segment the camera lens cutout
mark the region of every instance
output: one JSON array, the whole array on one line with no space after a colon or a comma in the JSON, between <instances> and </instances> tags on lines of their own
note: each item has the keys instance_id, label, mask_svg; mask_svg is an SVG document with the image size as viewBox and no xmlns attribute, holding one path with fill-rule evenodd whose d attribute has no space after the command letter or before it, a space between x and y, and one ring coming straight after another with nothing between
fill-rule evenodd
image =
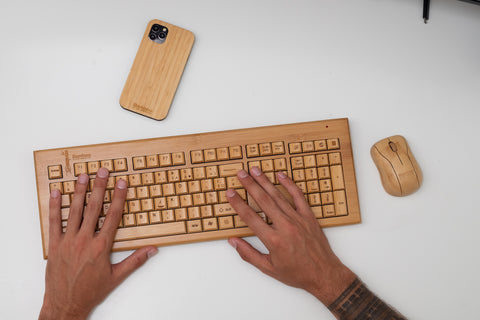
<instances>
[{"instance_id":1,"label":"camera lens cutout","mask_svg":"<svg viewBox=\"0 0 480 320\"><path fill-rule=\"evenodd\" d=\"M161 44L165 42L169 32L168 28L162 25L158 24L153 24L151 28L148 36L150 40L156 43Z\"/></svg>"}]
</instances>

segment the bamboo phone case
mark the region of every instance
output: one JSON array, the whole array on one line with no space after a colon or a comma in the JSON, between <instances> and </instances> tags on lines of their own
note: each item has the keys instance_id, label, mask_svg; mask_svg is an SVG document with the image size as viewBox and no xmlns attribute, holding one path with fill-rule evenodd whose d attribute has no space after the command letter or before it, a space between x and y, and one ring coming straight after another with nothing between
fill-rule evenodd
<instances>
[{"instance_id":1,"label":"bamboo phone case","mask_svg":"<svg viewBox=\"0 0 480 320\"><path fill-rule=\"evenodd\" d=\"M133 64L120 98L120 105L124 108L157 120L163 120L167 115L194 42L194 36L192 32L159 20L150 21L144 34Z\"/></svg>"}]
</instances>

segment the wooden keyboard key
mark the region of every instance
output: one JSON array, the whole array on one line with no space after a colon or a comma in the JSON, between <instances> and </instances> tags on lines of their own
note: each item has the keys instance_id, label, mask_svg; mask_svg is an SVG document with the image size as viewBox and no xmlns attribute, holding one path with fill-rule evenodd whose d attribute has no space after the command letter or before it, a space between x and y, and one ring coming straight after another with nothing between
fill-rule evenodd
<instances>
[{"instance_id":1,"label":"wooden keyboard key","mask_svg":"<svg viewBox=\"0 0 480 320\"><path fill-rule=\"evenodd\" d=\"M129 213L137 213L141 211L141 207L140 200L130 200L132 201L128 201L128 209Z\"/></svg>"},{"instance_id":2,"label":"wooden keyboard key","mask_svg":"<svg viewBox=\"0 0 480 320\"><path fill-rule=\"evenodd\" d=\"M181 207L186 208L193 206L193 198L191 194L185 194L180 196L180 203Z\"/></svg>"},{"instance_id":3,"label":"wooden keyboard key","mask_svg":"<svg viewBox=\"0 0 480 320\"><path fill-rule=\"evenodd\" d=\"M147 172L149 173L142 173L141 176L142 183L144 186L153 185L155 182L155 178L153 173L151 172Z\"/></svg>"},{"instance_id":4,"label":"wooden keyboard key","mask_svg":"<svg viewBox=\"0 0 480 320\"><path fill-rule=\"evenodd\" d=\"M325 140L315 140L314 143L314 147L315 151L323 151L327 150L327 145Z\"/></svg>"},{"instance_id":5,"label":"wooden keyboard key","mask_svg":"<svg viewBox=\"0 0 480 320\"><path fill-rule=\"evenodd\" d=\"M321 192L332 191L332 187L331 180L329 179L322 179L324 180L320 180L320 190Z\"/></svg>"},{"instance_id":6,"label":"wooden keyboard key","mask_svg":"<svg viewBox=\"0 0 480 320\"><path fill-rule=\"evenodd\" d=\"M231 146L230 148L229 146L229 151L230 159L243 159L242 150L241 146Z\"/></svg>"},{"instance_id":7,"label":"wooden keyboard key","mask_svg":"<svg viewBox=\"0 0 480 320\"><path fill-rule=\"evenodd\" d=\"M269 159L270 160L262 160L261 163L261 169L263 172L267 172L274 171L274 165L273 160Z\"/></svg>"},{"instance_id":8,"label":"wooden keyboard key","mask_svg":"<svg viewBox=\"0 0 480 320\"><path fill-rule=\"evenodd\" d=\"M341 154L337 152L333 153L330 153L329 155L329 159L330 165L337 165L342 163L341 158Z\"/></svg>"},{"instance_id":9,"label":"wooden keyboard key","mask_svg":"<svg viewBox=\"0 0 480 320\"><path fill-rule=\"evenodd\" d=\"M289 143L289 150L290 154L297 154L302 152L302 147L301 143L297 142L295 143Z\"/></svg>"},{"instance_id":10,"label":"wooden keyboard key","mask_svg":"<svg viewBox=\"0 0 480 320\"><path fill-rule=\"evenodd\" d=\"M230 159L229 155L229 151L228 147L221 147L223 148L218 148L216 149L217 159L220 161L228 160Z\"/></svg>"},{"instance_id":11,"label":"wooden keyboard key","mask_svg":"<svg viewBox=\"0 0 480 320\"><path fill-rule=\"evenodd\" d=\"M187 221L187 231L188 233L192 233L201 232L202 230L202 221L198 219L196 220Z\"/></svg>"},{"instance_id":12,"label":"wooden keyboard key","mask_svg":"<svg viewBox=\"0 0 480 320\"><path fill-rule=\"evenodd\" d=\"M192 220L195 219L200 219L201 217L200 207L190 207L187 209L188 213L188 219Z\"/></svg>"},{"instance_id":13,"label":"wooden keyboard key","mask_svg":"<svg viewBox=\"0 0 480 320\"><path fill-rule=\"evenodd\" d=\"M232 215L236 214L236 213L232 206L228 203L223 203L221 204L215 204L213 207L215 217L216 216L221 216Z\"/></svg>"},{"instance_id":14,"label":"wooden keyboard key","mask_svg":"<svg viewBox=\"0 0 480 320\"><path fill-rule=\"evenodd\" d=\"M199 206L204 205L206 204L205 195L204 193L196 193L192 195L193 199L193 203L195 206Z\"/></svg>"},{"instance_id":15,"label":"wooden keyboard key","mask_svg":"<svg viewBox=\"0 0 480 320\"><path fill-rule=\"evenodd\" d=\"M213 192L209 192L205 193L206 203L209 204L213 204L218 203L218 199L217 192L215 191L211 191Z\"/></svg>"},{"instance_id":16,"label":"wooden keyboard key","mask_svg":"<svg viewBox=\"0 0 480 320\"><path fill-rule=\"evenodd\" d=\"M226 217L222 217L218 218L218 222L219 228L220 230L225 229L229 229L234 228L233 216L227 216Z\"/></svg>"},{"instance_id":17,"label":"wooden keyboard key","mask_svg":"<svg viewBox=\"0 0 480 320\"><path fill-rule=\"evenodd\" d=\"M149 168L158 168L160 165L158 155L154 154L155 155L150 155L146 156L146 167Z\"/></svg>"},{"instance_id":18,"label":"wooden keyboard key","mask_svg":"<svg viewBox=\"0 0 480 320\"><path fill-rule=\"evenodd\" d=\"M153 199L149 198L148 199L144 199L140 200L140 204L141 204L142 211L152 211L154 208L154 203Z\"/></svg>"},{"instance_id":19,"label":"wooden keyboard key","mask_svg":"<svg viewBox=\"0 0 480 320\"><path fill-rule=\"evenodd\" d=\"M162 187L162 191L164 196L170 196L175 195L175 185L173 183L169 183L167 184L163 184Z\"/></svg>"},{"instance_id":20,"label":"wooden keyboard key","mask_svg":"<svg viewBox=\"0 0 480 320\"><path fill-rule=\"evenodd\" d=\"M246 153L247 157L258 157L260 155L259 150L258 144L251 144L246 146Z\"/></svg>"},{"instance_id":21,"label":"wooden keyboard key","mask_svg":"<svg viewBox=\"0 0 480 320\"><path fill-rule=\"evenodd\" d=\"M174 209L180 207L180 203L179 198L178 196L170 196L168 197L167 198L167 207L170 209Z\"/></svg>"},{"instance_id":22,"label":"wooden keyboard key","mask_svg":"<svg viewBox=\"0 0 480 320\"><path fill-rule=\"evenodd\" d=\"M210 166L206 167L206 177L209 178L214 178L218 177L218 167L216 166Z\"/></svg>"},{"instance_id":23,"label":"wooden keyboard key","mask_svg":"<svg viewBox=\"0 0 480 320\"><path fill-rule=\"evenodd\" d=\"M332 139L327 139L327 147L329 150L338 149L340 148L339 140L336 138Z\"/></svg>"},{"instance_id":24,"label":"wooden keyboard key","mask_svg":"<svg viewBox=\"0 0 480 320\"><path fill-rule=\"evenodd\" d=\"M337 190L339 191L334 191L334 201L335 211L337 216L347 215L348 213L346 201L345 191L343 190Z\"/></svg>"},{"instance_id":25,"label":"wooden keyboard key","mask_svg":"<svg viewBox=\"0 0 480 320\"><path fill-rule=\"evenodd\" d=\"M214 181L214 190L225 190L226 188L226 179L224 178L215 178Z\"/></svg>"},{"instance_id":26,"label":"wooden keyboard key","mask_svg":"<svg viewBox=\"0 0 480 320\"><path fill-rule=\"evenodd\" d=\"M195 151L191 151L191 160L192 164L203 163L204 161L204 155L202 150L197 150Z\"/></svg>"},{"instance_id":27,"label":"wooden keyboard key","mask_svg":"<svg viewBox=\"0 0 480 320\"><path fill-rule=\"evenodd\" d=\"M272 145L272 151L273 155L278 155L285 154L284 142L273 142Z\"/></svg>"},{"instance_id":28,"label":"wooden keyboard key","mask_svg":"<svg viewBox=\"0 0 480 320\"><path fill-rule=\"evenodd\" d=\"M308 202L310 206L320 206L321 204L321 200L320 193L311 193L313 194L308 194Z\"/></svg>"},{"instance_id":29,"label":"wooden keyboard key","mask_svg":"<svg viewBox=\"0 0 480 320\"><path fill-rule=\"evenodd\" d=\"M149 192L149 188L146 186L141 186L136 188L137 197L140 199L148 198L150 196Z\"/></svg>"},{"instance_id":30,"label":"wooden keyboard key","mask_svg":"<svg viewBox=\"0 0 480 320\"><path fill-rule=\"evenodd\" d=\"M174 210L175 214L175 217L176 221L182 221L187 220L187 209L185 208L178 208Z\"/></svg>"},{"instance_id":31,"label":"wooden keyboard key","mask_svg":"<svg viewBox=\"0 0 480 320\"><path fill-rule=\"evenodd\" d=\"M200 209L202 218L213 217L213 209L211 205L204 205L206 206L201 206Z\"/></svg>"},{"instance_id":32,"label":"wooden keyboard key","mask_svg":"<svg viewBox=\"0 0 480 320\"><path fill-rule=\"evenodd\" d=\"M53 182L55 183L50 183L50 192L51 192L56 189L57 190L59 190L62 195L63 191L63 186L62 182Z\"/></svg>"},{"instance_id":33,"label":"wooden keyboard key","mask_svg":"<svg viewBox=\"0 0 480 320\"><path fill-rule=\"evenodd\" d=\"M219 176L221 177L236 176L237 172L243 169L243 164L241 163L233 163L229 164L221 165L218 166Z\"/></svg>"},{"instance_id":34,"label":"wooden keyboard key","mask_svg":"<svg viewBox=\"0 0 480 320\"><path fill-rule=\"evenodd\" d=\"M114 172L114 169L113 160L104 160L100 161L100 166L107 169L110 172Z\"/></svg>"},{"instance_id":35,"label":"wooden keyboard key","mask_svg":"<svg viewBox=\"0 0 480 320\"><path fill-rule=\"evenodd\" d=\"M171 153L168 153L164 154L160 154L159 157L160 167L164 167L173 166L172 157Z\"/></svg>"},{"instance_id":36,"label":"wooden keyboard key","mask_svg":"<svg viewBox=\"0 0 480 320\"><path fill-rule=\"evenodd\" d=\"M196 180L192 181L189 181L188 184L188 192L192 194L196 193L201 192L201 186L200 181Z\"/></svg>"},{"instance_id":37,"label":"wooden keyboard key","mask_svg":"<svg viewBox=\"0 0 480 320\"><path fill-rule=\"evenodd\" d=\"M158 184L163 184L168 182L167 175L165 171L154 172L155 183Z\"/></svg>"},{"instance_id":38,"label":"wooden keyboard key","mask_svg":"<svg viewBox=\"0 0 480 320\"><path fill-rule=\"evenodd\" d=\"M185 156L184 152L175 152L177 153L172 153L172 164L175 166L179 165L183 165L186 163L185 160Z\"/></svg>"},{"instance_id":39,"label":"wooden keyboard key","mask_svg":"<svg viewBox=\"0 0 480 320\"><path fill-rule=\"evenodd\" d=\"M304 141L306 142L302 142L302 150L304 153L309 152L313 152L314 150L314 142L312 141Z\"/></svg>"},{"instance_id":40,"label":"wooden keyboard key","mask_svg":"<svg viewBox=\"0 0 480 320\"><path fill-rule=\"evenodd\" d=\"M49 179L59 179L63 177L62 168L62 166L60 165L54 165L52 166L48 166L48 173Z\"/></svg>"},{"instance_id":41,"label":"wooden keyboard key","mask_svg":"<svg viewBox=\"0 0 480 320\"><path fill-rule=\"evenodd\" d=\"M150 211L149 214L149 219L151 224L161 223L161 212L159 211Z\"/></svg>"},{"instance_id":42,"label":"wooden keyboard key","mask_svg":"<svg viewBox=\"0 0 480 320\"><path fill-rule=\"evenodd\" d=\"M316 162L318 167L324 166L328 166L329 164L328 158L328 154L318 154L320 155L316 155Z\"/></svg>"},{"instance_id":43,"label":"wooden keyboard key","mask_svg":"<svg viewBox=\"0 0 480 320\"><path fill-rule=\"evenodd\" d=\"M129 187L131 188L127 188L126 199L127 200L133 200L137 199L136 188L134 187Z\"/></svg>"},{"instance_id":44,"label":"wooden keyboard key","mask_svg":"<svg viewBox=\"0 0 480 320\"><path fill-rule=\"evenodd\" d=\"M151 225L134 227L128 228L122 228L118 229L115 238L116 241L121 241L138 239L165 236L179 234L183 234L187 232L185 222L178 222L155 224Z\"/></svg>"},{"instance_id":45,"label":"wooden keyboard key","mask_svg":"<svg viewBox=\"0 0 480 320\"><path fill-rule=\"evenodd\" d=\"M334 205L325 205L321 208L323 208L323 216L326 217L330 217L335 216L335 210Z\"/></svg>"},{"instance_id":46,"label":"wooden keyboard key","mask_svg":"<svg viewBox=\"0 0 480 320\"><path fill-rule=\"evenodd\" d=\"M340 165L335 165L330 168L331 172L332 186L334 190L345 189L343 174L342 166Z\"/></svg>"},{"instance_id":47,"label":"wooden keyboard key","mask_svg":"<svg viewBox=\"0 0 480 320\"><path fill-rule=\"evenodd\" d=\"M260 156L269 156L273 154L272 146L271 143L261 143L260 145L259 143L259 148Z\"/></svg>"},{"instance_id":48,"label":"wooden keyboard key","mask_svg":"<svg viewBox=\"0 0 480 320\"><path fill-rule=\"evenodd\" d=\"M167 173L169 183L170 182L177 182L181 181L180 175L180 171L178 170L169 170Z\"/></svg>"},{"instance_id":49,"label":"wooden keyboard key","mask_svg":"<svg viewBox=\"0 0 480 320\"><path fill-rule=\"evenodd\" d=\"M201 180L201 187L203 192L212 191L214 189L213 184L213 180L211 179L203 179L205 180Z\"/></svg>"},{"instance_id":50,"label":"wooden keyboard key","mask_svg":"<svg viewBox=\"0 0 480 320\"><path fill-rule=\"evenodd\" d=\"M286 161L284 158L274 159L274 167L275 171L280 171L287 170Z\"/></svg>"},{"instance_id":51,"label":"wooden keyboard key","mask_svg":"<svg viewBox=\"0 0 480 320\"><path fill-rule=\"evenodd\" d=\"M167 202L165 197L162 197L158 198L154 198L154 209L157 210L162 210L167 209Z\"/></svg>"},{"instance_id":52,"label":"wooden keyboard key","mask_svg":"<svg viewBox=\"0 0 480 320\"><path fill-rule=\"evenodd\" d=\"M127 160L126 158L123 158L119 159L114 159L113 161L114 167L114 171L117 172L121 172L126 171L128 170L127 165Z\"/></svg>"},{"instance_id":53,"label":"wooden keyboard key","mask_svg":"<svg viewBox=\"0 0 480 320\"><path fill-rule=\"evenodd\" d=\"M203 230L206 231L211 231L216 230L218 229L217 218L207 218L202 220L203 224Z\"/></svg>"},{"instance_id":54,"label":"wooden keyboard key","mask_svg":"<svg viewBox=\"0 0 480 320\"><path fill-rule=\"evenodd\" d=\"M235 215L234 218L234 222L235 228L247 227L248 225L237 215Z\"/></svg>"},{"instance_id":55,"label":"wooden keyboard key","mask_svg":"<svg viewBox=\"0 0 480 320\"><path fill-rule=\"evenodd\" d=\"M324 166L326 167L321 167L317 168L317 171L319 179L325 179L330 178L330 170L328 166Z\"/></svg>"},{"instance_id":56,"label":"wooden keyboard key","mask_svg":"<svg viewBox=\"0 0 480 320\"><path fill-rule=\"evenodd\" d=\"M137 225L145 225L149 224L148 215L146 212L136 213L136 219Z\"/></svg>"},{"instance_id":57,"label":"wooden keyboard key","mask_svg":"<svg viewBox=\"0 0 480 320\"><path fill-rule=\"evenodd\" d=\"M184 194L188 193L188 184L185 182L179 182L175 183L175 194L178 195Z\"/></svg>"},{"instance_id":58,"label":"wooden keyboard key","mask_svg":"<svg viewBox=\"0 0 480 320\"><path fill-rule=\"evenodd\" d=\"M296 169L300 169L304 168L304 164L303 157L299 156L300 157L292 157L291 160L291 164L292 170Z\"/></svg>"},{"instance_id":59,"label":"wooden keyboard key","mask_svg":"<svg viewBox=\"0 0 480 320\"><path fill-rule=\"evenodd\" d=\"M205 150L204 151L204 158L205 162L212 162L217 161L216 149L207 149Z\"/></svg>"},{"instance_id":60,"label":"wooden keyboard key","mask_svg":"<svg viewBox=\"0 0 480 320\"><path fill-rule=\"evenodd\" d=\"M61 197L61 206L62 208L69 207L70 207L71 202L70 199L70 195L68 194L63 194Z\"/></svg>"},{"instance_id":61,"label":"wooden keyboard key","mask_svg":"<svg viewBox=\"0 0 480 320\"><path fill-rule=\"evenodd\" d=\"M313 155L303 156L304 164L305 168L311 168L316 167L316 165L315 156Z\"/></svg>"},{"instance_id":62,"label":"wooden keyboard key","mask_svg":"<svg viewBox=\"0 0 480 320\"><path fill-rule=\"evenodd\" d=\"M135 216L134 214L126 214L124 215L123 216L123 225L124 227L128 227L135 226L136 225ZM118 231L122 230L121 229L118 229L117 232L118 235Z\"/></svg>"},{"instance_id":63,"label":"wooden keyboard key","mask_svg":"<svg viewBox=\"0 0 480 320\"><path fill-rule=\"evenodd\" d=\"M181 181L189 181L193 180L193 170L190 168L184 168L186 169L181 169L180 172Z\"/></svg>"},{"instance_id":64,"label":"wooden keyboard key","mask_svg":"<svg viewBox=\"0 0 480 320\"><path fill-rule=\"evenodd\" d=\"M305 177L307 181L310 180L318 179L317 169L315 168L309 168L305 169Z\"/></svg>"},{"instance_id":65,"label":"wooden keyboard key","mask_svg":"<svg viewBox=\"0 0 480 320\"><path fill-rule=\"evenodd\" d=\"M163 210L162 213L162 218L163 222L174 222L175 220L174 210L170 209L166 210Z\"/></svg>"},{"instance_id":66,"label":"wooden keyboard key","mask_svg":"<svg viewBox=\"0 0 480 320\"><path fill-rule=\"evenodd\" d=\"M133 162L133 166L134 170L138 170L147 168L146 159L144 156L140 156L136 157L133 157L132 162Z\"/></svg>"},{"instance_id":67,"label":"wooden keyboard key","mask_svg":"<svg viewBox=\"0 0 480 320\"><path fill-rule=\"evenodd\" d=\"M75 189L75 181L67 181L63 182L63 190L65 194L67 194L74 193Z\"/></svg>"},{"instance_id":68,"label":"wooden keyboard key","mask_svg":"<svg viewBox=\"0 0 480 320\"><path fill-rule=\"evenodd\" d=\"M134 187L141 186L142 184L141 175L139 174L133 174L128 176L128 184L130 187Z\"/></svg>"},{"instance_id":69,"label":"wooden keyboard key","mask_svg":"<svg viewBox=\"0 0 480 320\"><path fill-rule=\"evenodd\" d=\"M243 186L240 181L236 176L231 176L233 177L227 177L227 188L234 189L238 188L242 188Z\"/></svg>"},{"instance_id":70,"label":"wooden keyboard key","mask_svg":"<svg viewBox=\"0 0 480 320\"><path fill-rule=\"evenodd\" d=\"M75 176L79 176L81 174L88 174L87 163L81 162L83 163L75 163L74 166L74 174Z\"/></svg>"},{"instance_id":71,"label":"wooden keyboard key","mask_svg":"<svg viewBox=\"0 0 480 320\"><path fill-rule=\"evenodd\" d=\"M195 167L197 168L193 168L193 175L195 180L199 180L207 178L206 177L205 167Z\"/></svg>"},{"instance_id":72,"label":"wooden keyboard key","mask_svg":"<svg viewBox=\"0 0 480 320\"><path fill-rule=\"evenodd\" d=\"M322 204L332 204L334 203L333 194L332 192L323 192L325 193L321 193L321 198Z\"/></svg>"}]
</instances>

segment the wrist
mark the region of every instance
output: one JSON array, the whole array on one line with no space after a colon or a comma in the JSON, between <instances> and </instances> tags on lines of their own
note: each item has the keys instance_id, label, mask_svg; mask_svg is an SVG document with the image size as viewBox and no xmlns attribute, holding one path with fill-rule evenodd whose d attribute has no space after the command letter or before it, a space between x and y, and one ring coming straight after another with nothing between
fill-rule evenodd
<instances>
[{"instance_id":1,"label":"wrist","mask_svg":"<svg viewBox=\"0 0 480 320\"><path fill-rule=\"evenodd\" d=\"M45 299L40 312L39 319L40 320L60 319L83 320L88 318L88 312L86 313L71 310L69 309L74 309L67 306L62 307L49 302L47 299Z\"/></svg>"},{"instance_id":2,"label":"wrist","mask_svg":"<svg viewBox=\"0 0 480 320\"><path fill-rule=\"evenodd\" d=\"M319 275L320 278L319 281L314 282L312 288L306 289L325 305L328 306L338 298L344 291L356 278L356 276L350 269L343 265L332 268L328 273Z\"/></svg>"}]
</instances>

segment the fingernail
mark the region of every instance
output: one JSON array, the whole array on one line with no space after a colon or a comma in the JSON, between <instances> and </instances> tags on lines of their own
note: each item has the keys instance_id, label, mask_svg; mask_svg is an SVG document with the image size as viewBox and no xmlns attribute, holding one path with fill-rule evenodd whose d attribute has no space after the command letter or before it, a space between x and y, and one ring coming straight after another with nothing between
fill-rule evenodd
<instances>
[{"instance_id":1,"label":"fingernail","mask_svg":"<svg viewBox=\"0 0 480 320\"><path fill-rule=\"evenodd\" d=\"M229 198L232 198L236 193L237 192L232 189L228 189L226 192L226 196Z\"/></svg>"},{"instance_id":2,"label":"fingernail","mask_svg":"<svg viewBox=\"0 0 480 320\"><path fill-rule=\"evenodd\" d=\"M253 167L249 170L256 176L260 176L262 174L261 170L257 167Z\"/></svg>"},{"instance_id":3,"label":"fingernail","mask_svg":"<svg viewBox=\"0 0 480 320\"><path fill-rule=\"evenodd\" d=\"M238 173L238 177L241 178L245 178L249 175L248 174L246 171L242 170L241 169Z\"/></svg>"},{"instance_id":4,"label":"fingernail","mask_svg":"<svg viewBox=\"0 0 480 320\"><path fill-rule=\"evenodd\" d=\"M53 189L51 192L50 196L52 197L50 198L59 198L60 196L60 191L57 189Z\"/></svg>"},{"instance_id":5,"label":"fingernail","mask_svg":"<svg viewBox=\"0 0 480 320\"><path fill-rule=\"evenodd\" d=\"M150 258L154 256L158 253L158 249L156 248L151 248L147 253L148 258Z\"/></svg>"},{"instance_id":6,"label":"fingernail","mask_svg":"<svg viewBox=\"0 0 480 320\"><path fill-rule=\"evenodd\" d=\"M103 178L107 177L109 173L107 169L102 167L103 168L100 168L97 172L97 176L101 178Z\"/></svg>"},{"instance_id":7,"label":"fingernail","mask_svg":"<svg viewBox=\"0 0 480 320\"><path fill-rule=\"evenodd\" d=\"M118 189L126 189L127 185L126 181L122 179L120 179L116 182L118 183L116 184Z\"/></svg>"},{"instance_id":8,"label":"fingernail","mask_svg":"<svg viewBox=\"0 0 480 320\"><path fill-rule=\"evenodd\" d=\"M283 179L287 177L285 173L280 171L280 172L277 173L277 177Z\"/></svg>"},{"instance_id":9,"label":"fingernail","mask_svg":"<svg viewBox=\"0 0 480 320\"><path fill-rule=\"evenodd\" d=\"M87 174L81 174L78 178L78 183L85 184L88 182L89 178Z\"/></svg>"},{"instance_id":10,"label":"fingernail","mask_svg":"<svg viewBox=\"0 0 480 320\"><path fill-rule=\"evenodd\" d=\"M234 248L236 249L237 248L237 244L235 240L231 238L229 240L228 238L228 243Z\"/></svg>"}]
</instances>

